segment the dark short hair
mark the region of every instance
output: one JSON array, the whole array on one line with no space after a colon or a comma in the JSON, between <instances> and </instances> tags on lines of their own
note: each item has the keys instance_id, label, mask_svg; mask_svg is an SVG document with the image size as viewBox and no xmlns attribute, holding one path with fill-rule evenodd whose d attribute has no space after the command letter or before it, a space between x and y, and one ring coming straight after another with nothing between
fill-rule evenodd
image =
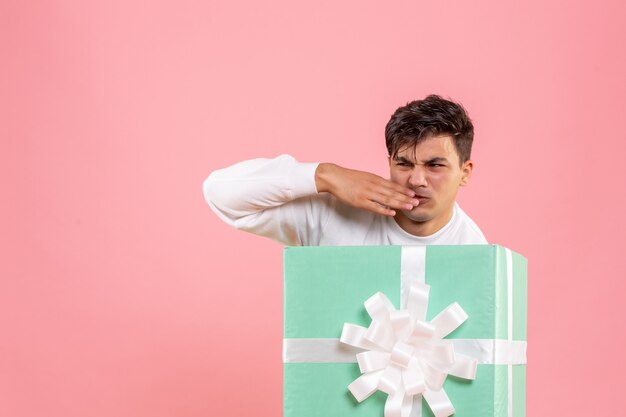
<instances>
[{"instance_id":1,"label":"dark short hair","mask_svg":"<svg viewBox=\"0 0 626 417\"><path fill-rule=\"evenodd\" d=\"M391 117L385 129L386 146L390 157L395 158L399 150L407 146L413 147L426 138L443 135L451 135L461 164L470 159L473 136L473 125L471 120L462 105L443 98L437 95L429 95L424 99L410 102L405 106L398 108Z\"/></svg>"}]
</instances>

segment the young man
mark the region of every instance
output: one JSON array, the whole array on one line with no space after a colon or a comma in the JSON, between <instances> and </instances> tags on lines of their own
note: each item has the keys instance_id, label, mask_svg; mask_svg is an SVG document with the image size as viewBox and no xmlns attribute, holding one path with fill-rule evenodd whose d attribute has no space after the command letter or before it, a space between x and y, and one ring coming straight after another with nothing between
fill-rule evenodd
<instances>
[{"instance_id":1,"label":"young man","mask_svg":"<svg viewBox=\"0 0 626 417\"><path fill-rule=\"evenodd\" d=\"M414 101L396 110L387 125L385 133L389 156L390 180L366 172L347 169L331 163L301 163L285 154L274 159L253 159L212 173L204 182L204 195L209 205L222 220L236 228L271 238L287 245L386 245L487 244L486 240L479 228L461 209L455 201L459 187L466 185L471 176L473 165L470 157L474 126L462 106L432 94L423 100Z\"/></svg>"}]
</instances>

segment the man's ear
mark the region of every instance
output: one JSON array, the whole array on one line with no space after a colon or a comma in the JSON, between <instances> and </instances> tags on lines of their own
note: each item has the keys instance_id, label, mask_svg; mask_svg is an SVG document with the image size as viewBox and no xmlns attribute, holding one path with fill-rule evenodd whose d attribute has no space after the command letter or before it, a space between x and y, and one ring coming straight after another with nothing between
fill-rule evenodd
<instances>
[{"instance_id":1,"label":"man's ear","mask_svg":"<svg viewBox=\"0 0 626 417\"><path fill-rule=\"evenodd\" d=\"M470 160L468 160L462 164L461 169L462 174L461 177L460 186L466 186L469 181L470 180L473 168L473 162Z\"/></svg>"}]
</instances>

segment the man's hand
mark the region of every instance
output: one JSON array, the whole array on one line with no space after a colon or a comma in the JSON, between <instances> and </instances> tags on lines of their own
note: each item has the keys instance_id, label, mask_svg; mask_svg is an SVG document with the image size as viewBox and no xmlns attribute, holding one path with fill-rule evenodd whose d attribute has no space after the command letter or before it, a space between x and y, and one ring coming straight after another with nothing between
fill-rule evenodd
<instances>
[{"instance_id":1,"label":"man's hand","mask_svg":"<svg viewBox=\"0 0 626 417\"><path fill-rule=\"evenodd\" d=\"M411 210L420 203L414 198L415 194L412 190L371 173L344 168L334 164L326 163L320 163L316 171L315 179L318 192L329 192L342 201L352 206L370 211L380 215L395 216L395 209Z\"/></svg>"}]
</instances>

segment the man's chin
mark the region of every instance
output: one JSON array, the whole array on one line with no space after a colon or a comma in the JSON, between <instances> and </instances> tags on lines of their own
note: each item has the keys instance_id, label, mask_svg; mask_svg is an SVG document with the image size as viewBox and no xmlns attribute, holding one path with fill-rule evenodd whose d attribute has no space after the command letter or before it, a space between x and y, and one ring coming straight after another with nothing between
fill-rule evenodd
<instances>
[{"instance_id":1,"label":"man's chin","mask_svg":"<svg viewBox=\"0 0 626 417\"><path fill-rule=\"evenodd\" d=\"M429 221L432 217L426 212L418 207L411 210L401 210L402 214L408 219L414 222L419 223L423 223Z\"/></svg>"}]
</instances>

